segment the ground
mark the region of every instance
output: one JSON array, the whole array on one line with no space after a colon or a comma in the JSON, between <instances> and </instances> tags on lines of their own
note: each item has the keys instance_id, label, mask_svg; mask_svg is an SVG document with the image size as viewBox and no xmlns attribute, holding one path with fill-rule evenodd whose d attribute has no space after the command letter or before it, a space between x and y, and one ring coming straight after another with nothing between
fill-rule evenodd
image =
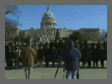
<instances>
[{"instance_id":1,"label":"ground","mask_svg":"<svg viewBox=\"0 0 112 84\"><path fill-rule=\"evenodd\" d=\"M104 68L82 68L80 70L80 79L107 79L107 61L105 61L105 63ZM57 69L55 66L55 68L49 67L51 68L47 68L43 67L44 68L33 68L32 73L32 75L31 79L53 79ZM21 69L19 69L15 70L17 69L13 70L5 70L5 79L25 79L25 73L23 68ZM63 73L63 72L63 68L59 68L59 70L57 74L56 79L63 79L63 74L65 75L65 73ZM101 66L99 62L99 67ZM65 80L65 76L64 77Z\"/></svg>"}]
</instances>

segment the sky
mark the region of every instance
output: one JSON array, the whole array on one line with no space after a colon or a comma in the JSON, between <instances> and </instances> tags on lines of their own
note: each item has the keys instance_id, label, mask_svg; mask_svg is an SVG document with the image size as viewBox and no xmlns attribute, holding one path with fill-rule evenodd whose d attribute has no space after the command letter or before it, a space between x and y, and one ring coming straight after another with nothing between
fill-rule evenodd
<instances>
[{"instance_id":1,"label":"sky","mask_svg":"<svg viewBox=\"0 0 112 84\"><path fill-rule=\"evenodd\" d=\"M108 30L107 29L107 5L49 5L49 7L50 9L53 13L56 18L57 23L57 27L60 28L67 28L67 30L76 30L82 28L99 28ZM21 30L26 30L32 28L36 29L39 28L40 28L40 23L42 20L42 18L44 14L47 10L47 7L48 5L18 5L18 8L21 12L21 16L20 14L19 19L18 21L16 16L10 14L9 13L6 17L10 19L16 20L21 24L22 24L22 25L18 27Z\"/></svg>"}]
</instances>

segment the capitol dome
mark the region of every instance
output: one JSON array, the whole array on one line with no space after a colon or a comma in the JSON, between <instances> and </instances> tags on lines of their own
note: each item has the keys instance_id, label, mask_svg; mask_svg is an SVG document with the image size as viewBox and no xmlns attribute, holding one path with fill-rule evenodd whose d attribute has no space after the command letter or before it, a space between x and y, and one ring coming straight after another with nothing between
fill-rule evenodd
<instances>
[{"instance_id":1,"label":"capitol dome","mask_svg":"<svg viewBox=\"0 0 112 84\"><path fill-rule=\"evenodd\" d=\"M41 27L42 28L56 28L57 24L57 22L56 22L54 14L50 11L49 6L48 4L47 11L48 12L45 12L42 18Z\"/></svg>"}]
</instances>

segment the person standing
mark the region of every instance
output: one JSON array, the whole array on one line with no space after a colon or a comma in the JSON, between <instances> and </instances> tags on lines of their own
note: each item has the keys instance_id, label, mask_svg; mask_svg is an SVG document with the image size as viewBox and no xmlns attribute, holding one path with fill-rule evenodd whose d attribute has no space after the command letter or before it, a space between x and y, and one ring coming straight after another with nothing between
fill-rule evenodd
<instances>
[{"instance_id":1,"label":"person standing","mask_svg":"<svg viewBox=\"0 0 112 84\"><path fill-rule=\"evenodd\" d=\"M67 60L65 62L65 66L67 71L66 75L66 79L76 79L76 75L75 77L77 71L78 74L79 72L78 73L80 66L79 61L81 57L81 53L80 52L77 48L77 46L74 47L74 42L73 41L69 41L68 45L68 49L67 49L63 52L59 53L58 56L61 60L62 59Z\"/></svg>"},{"instance_id":2,"label":"person standing","mask_svg":"<svg viewBox=\"0 0 112 84\"><path fill-rule=\"evenodd\" d=\"M16 46L15 51L15 56L13 57L15 57L14 61L15 63L15 67L16 69L20 68L20 59L19 61L20 57L20 53L21 51L18 46Z\"/></svg>"},{"instance_id":3,"label":"person standing","mask_svg":"<svg viewBox=\"0 0 112 84\"><path fill-rule=\"evenodd\" d=\"M21 55L23 63L25 73L26 79L30 79L31 78L31 74L32 68L34 65L34 61L36 57L37 53L36 53L35 49L32 48L29 41L28 43L27 41L27 45L28 46L24 47L25 48L21 50ZM27 72L28 70L28 74Z\"/></svg>"},{"instance_id":4,"label":"person standing","mask_svg":"<svg viewBox=\"0 0 112 84\"><path fill-rule=\"evenodd\" d=\"M51 56L51 60L53 65L51 66L54 67L56 60L57 57L56 56L57 52L54 45L53 47L52 45Z\"/></svg>"},{"instance_id":5,"label":"person standing","mask_svg":"<svg viewBox=\"0 0 112 84\"><path fill-rule=\"evenodd\" d=\"M86 53L87 55L87 50L88 42L86 41L84 41L84 47L85 45L84 52L84 66L83 66L84 68L87 62L87 58Z\"/></svg>"},{"instance_id":6,"label":"person standing","mask_svg":"<svg viewBox=\"0 0 112 84\"><path fill-rule=\"evenodd\" d=\"M91 57L92 50L90 45L88 45L86 50L86 54L85 54L88 65L88 69L89 68L91 67L91 63L92 55Z\"/></svg>"},{"instance_id":7,"label":"person standing","mask_svg":"<svg viewBox=\"0 0 112 84\"><path fill-rule=\"evenodd\" d=\"M92 56L93 64L93 68L95 68L95 63L97 68L98 68L98 57L97 53L99 53L97 47L97 45L94 45L92 52Z\"/></svg>"},{"instance_id":8,"label":"person standing","mask_svg":"<svg viewBox=\"0 0 112 84\"><path fill-rule=\"evenodd\" d=\"M21 69L23 67L23 63L22 58L20 53L20 57L19 60L21 63ZM25 45L24 43L21 50L24 49Z\"/></svg>"},{"instance_id":9,"label":"person standing","mask_svg":"<svg viewBox=\"0 0 112 84\"><path fill-rule=\"evenodd\" d=\"M11 43L9 43L8 47L7 45L6 54L7 61L6 64L7 62L7 66L11 71L12 69L13 63L13 59L12 58L13 52Z\"/></svg>"},{"instance_id":10,"label":"person standing","mask_svg":"<svg viewBox=\"0 0 112 84\"><path fill-rule=\"evenodd\" d=\"M38 53L38 57L39 67L43 67L43 58L44 52L42 44L39 48Z\"/></svg>"},{"instance_id":11,"label":"person standing","mask_svg":"<svg viewBox=\"0 0 112 84\"><path fill-rule=\"evenodd\" d=\"M99 40L97 46L97 52L98 50L97 54L97 58L96 59L98 62L99 64L99 58L101 55L101 44ZM97 66L97 68L98 68L98 67Z\"/></svg>"},{"instance_id":12,"label":"person standing","mask_svg":"<svg viewBox=\"0 0 112 84\"><path fill-rule=\"evenodd\" d=\"M105 54L105 50L102 45L101 51L101 55L99 56L100 58L99 57L100 60L101 66L103 69L104 65Z\"/></svg>"},{"instance_id":13,"label":"person standing","mask_svg":"<svg viewBox=\"0 0 112 84\"><path fill-rule=\"evenodd\" d=\"M105 59L107 62L107 42L104 42L103 47L105 50Z\"/></svg>"},{"instance_id":14,"label":"person standing","mask_svg":"<svg viewBox=\"0 0 112 84\"><path fill-rule=\"evenodd\" d=\"M81 57L82 67L85 67L86 59L85 61L85 56L84 51L85 53L85 46L82 46L81 49Z\"/></svg>"},{"instance_id":15,"label":"person standing","mask_svg":"<svg viewBox=\"0 0 112 84\"><path fill-rule=\"evenodd\" d=\"M8 60L8 45L5 45L5 56L6 68L8 65L7 66L8 62L7 64Z\"/></svg>"},{"instance_id":16,"label":"person standing","mask_svg":"<svg viewBox=\"0 0 112 84\"><path fill-rule=\"evenodd\" d=\"M50 47L48 43L46 43L44 47L44 53L45 63L45 67L49 67L49 61L51 61L51 51Z\"/></svg>"}]
</instances>

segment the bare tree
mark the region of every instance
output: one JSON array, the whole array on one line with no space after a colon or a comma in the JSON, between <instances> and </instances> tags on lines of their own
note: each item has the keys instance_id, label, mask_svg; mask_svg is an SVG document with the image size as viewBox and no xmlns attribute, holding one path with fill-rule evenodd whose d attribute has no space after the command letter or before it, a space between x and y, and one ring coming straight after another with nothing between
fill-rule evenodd
<instances>
[{"instance_id":1,"label":"bare tree","mask_svg":"<svg viewBox=\"0 0 112 84\"><path fill-rule=\"evenodd\" d=\"M83 35L83 41L88 41L90 38L89 34L85 35Z\"/></svg>"},{"instance_id":2,"label":"bare tree","mask_svg":"<svg viewBox=\"0 0 112 84\"><path fill-rule=\"evenodd\" d=\"M5 41L13 41L15 42L19 40L17 39L20 37L16 36L14 39L14 36L16 32L17 27L22 25L17 21L15 20L9 19L5 17L5 29L6 27L5 31L6 29L5 34ZM18 15L16 14L20 14L21 16L21 12L18 10L18 6L16 5L5 5L5 16L9 14L12 14L16 16L18 20ZM12 30L7 30L10 29ZM13 32L13 30L14 30L14 31ZM16 41L14 41L14 40L15 40Z\"/></svg>"},{"instance_id":3,"label":"bare tree","mask_svg":"<svg viewBox=\"0 0 112 84\"><path fill-rule=\"evenodd\" d=\"M14 37L16 32L17 26L19 26L19 23L17 21L11 20L7 18L5 20L5 41L8 41L13 40Z\"/></svg>"},{"instance_id":4,"label":"bare tree","mask_svg":"<svg viewBox=\"0 0 112 84\"><path fill-rule=\"evenodd\" d=\"M15 20L13 20L6 18L5 19L5 28L17 28L17 26L21 26L22 25Z\"/></svg>"},{"instance_id":5,"label":"bare tree","mask_svg":"<svg viewBox=\"0 0 112 84\"><path fill-rule=\"evenodd\" d=\"M20 14L21 16L21 12L18 10L18 6L16 5L5 5L5 15L10 14L12 14L16 16L18 20L18 15L16 14Z\"/></svg>"},{"instance_id":6,"label":"bare tree","mask_svg":"<svg viewBox=\"0 0 112 84\"><path fill-rule=\"evenodd\" d=\"M15 46L18 41L19 43L19 37L17 36L15 36L13 40L13 41L15 44Z\"/></svg>"},{"instance_id":7,"label":"bare tree","mask_svg":"<svg viewBox=\"0 0 112 84\"><path fill-rule=\"evenodd\" d=\"M90 40L95 41L102 40L103 42L105 38L98 32L93 32L89 34L88 33L88 37L86 34L87 39L85 40Z\"/></svg>"},{"instance_id":8,"label":"bare tree","mask_svg":"<svg viewBox=\"0 0 112 84\"><path fill-rule=\"evenodd\" d=\"M12 38L12 34L11 36L10 32L6 32L8 33L5 33L5 41L10 41Z\"/></svg>"},{"instance_id":9,"label":"bare tree","mask_svg":"<svg viewBox=\"0 0 112 84\"><path fill-rule=\"evenodd\" d=\"M12 14L16 16L17 16L17 20L18 19L18 15L16 14L20 14L21 16L21 12L18 10L18 6L16 5L5 5L5 15ZM21 26L21 25L18 21L10 19L9 19L5 17L5 28L17 28L17 26Z\"/></svg>"},{"instance_id":10,"label":"bare tree","mask_svg":"<svg viewBox=\"0 0 112 84\"><path fill-rule=\"evenodd\" d=\"M78 31L74 32L72 32L74 33L70 35L69 38L73 40L74 41L78 41L76 40L80 41L84 41L85 37L84 34Z\"/></svg>"},{"instance_id":11,"label":"bare tree","mask_svg":"<svg viewBox=\"0 0 112 84\"><path fill-rule=\"evenodd\" d=\"M17 29L5 29L5 41L8 41L13 40L14 36L15 38L16 32L15 34L16 30Z\"/></svg>"}]
</instances>

